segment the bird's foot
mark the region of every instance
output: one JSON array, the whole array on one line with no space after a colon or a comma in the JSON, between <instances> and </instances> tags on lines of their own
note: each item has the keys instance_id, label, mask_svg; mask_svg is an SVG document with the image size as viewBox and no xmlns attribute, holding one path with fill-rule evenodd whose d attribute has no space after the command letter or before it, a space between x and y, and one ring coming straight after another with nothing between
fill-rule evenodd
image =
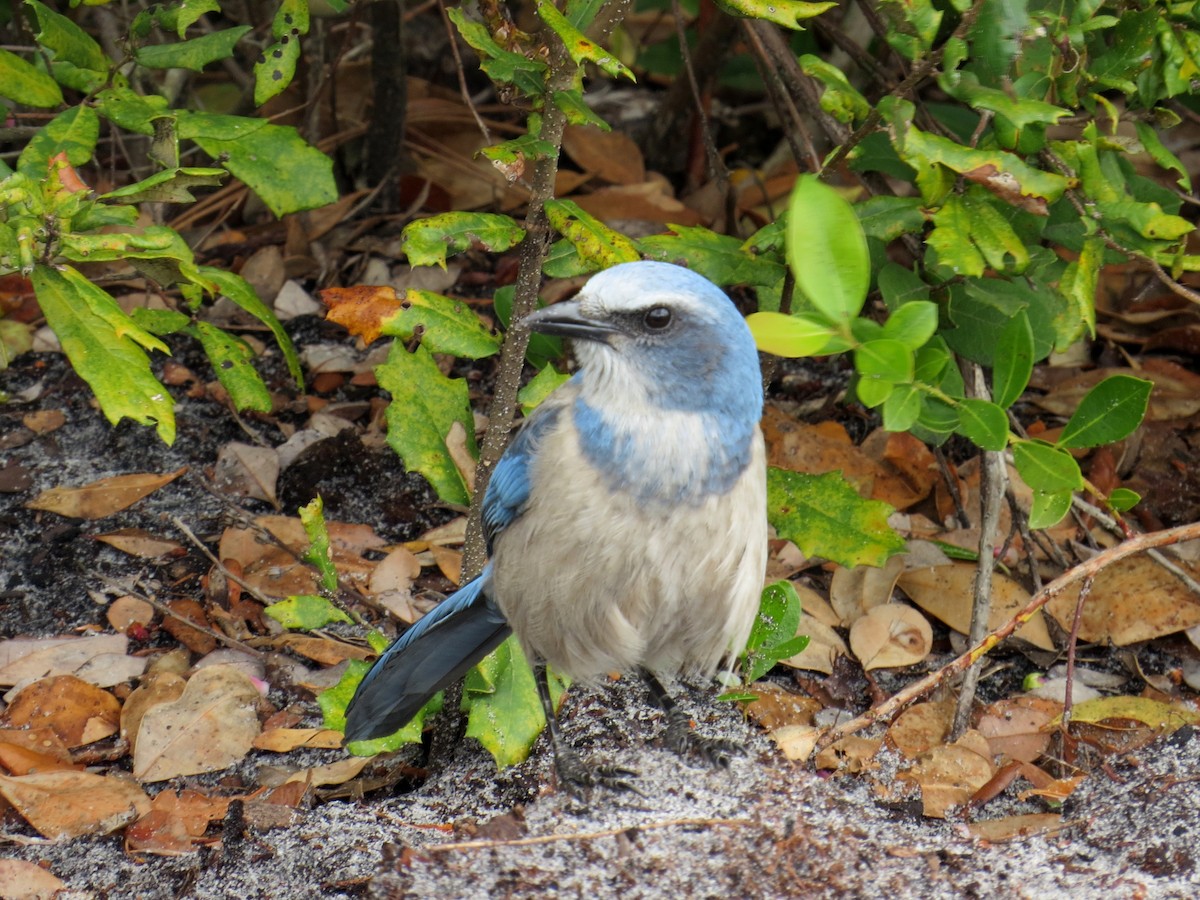
<instances>
[{"instance_id":1,"label":"bird's foot","mask_svg":"<svg viewBox=\"0 0 1200 900\"><path fill-rule=\"evenodd\" d=\"M734 756L743 756L747 753L743 744L727 739L707 737L694 731L690 717L676 706L668 714L668 722L664 737L667 746L678 755L685 757L698 754L714 767L728 768Z\"/></svg>"},{"instance_id":2,"label":"bird's foot","mask_svg":"<svg viewBox=\"0 0 1200 900\"><path fill-rule=\"evenodd\" d=\"M638 771L614 765L594 765L584 761L575 751L565 747L558 748L555 758L555 769L560 785L577 798L582 799L586 793L595 787L602 787L613 790L642 793L632 780L639 776Z\"/></svg>"}]
</instances>

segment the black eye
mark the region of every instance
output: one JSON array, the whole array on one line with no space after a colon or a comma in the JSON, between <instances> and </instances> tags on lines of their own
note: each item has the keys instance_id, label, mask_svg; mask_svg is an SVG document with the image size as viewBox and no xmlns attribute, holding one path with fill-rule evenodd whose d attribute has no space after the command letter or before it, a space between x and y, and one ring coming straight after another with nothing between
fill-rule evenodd
<instances>
[{"instance_id":1,"label":"black eye","mask_svg":"<svg viewBox=\"0 0 1200 900\"><path fill-rule=\"evenodd\" d=\"M661 330L667 327L670 323L672 319L672 314L670 309L666 307L660 306L649 309L644 316L644 323L649 329L656 330Z\"/></svg>"}]
</instances>

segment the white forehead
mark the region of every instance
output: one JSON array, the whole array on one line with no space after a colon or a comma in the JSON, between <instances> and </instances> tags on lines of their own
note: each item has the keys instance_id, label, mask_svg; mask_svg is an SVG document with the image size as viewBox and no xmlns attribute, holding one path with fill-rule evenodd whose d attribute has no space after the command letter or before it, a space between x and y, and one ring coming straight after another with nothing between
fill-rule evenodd
<instances>
[{"instance_id":1,"label":"white forehead","mask_svg":"<svg viewBox=\"0 0 1200 900\"><path fill-rule=\"evenodd\" d=\"M616 265L592 277L580 291L577 298L586 314L615 313L643 310L658 303L688 310L706 317L718 316L732 304L722 291L706 278L690 270L670 263L651 261L640 261Z\"/></svg>"}]
</instances>

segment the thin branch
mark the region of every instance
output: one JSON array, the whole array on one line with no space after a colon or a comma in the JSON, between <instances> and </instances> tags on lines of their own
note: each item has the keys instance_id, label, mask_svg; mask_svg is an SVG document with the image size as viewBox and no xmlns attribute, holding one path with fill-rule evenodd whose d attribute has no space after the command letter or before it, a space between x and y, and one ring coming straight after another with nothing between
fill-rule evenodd
<instances>
[{"instance_id":1,"label":"thin branch","mask_svg":"<svg viewBox=\"0 0 1200 900\"><path fill-rule=\"evenodd\" d=\"M1111 533L1122 539L1129 536L1129 532L1115 519L1100 508L1076 495L1072 501L1074 508L1093 518ZM1200 599L1200 583L1179 565L1167 558L1165 554L1156 550L1150 550L1148 556L1182 582L1196 597Z\"/></svg>"}]
</instances>

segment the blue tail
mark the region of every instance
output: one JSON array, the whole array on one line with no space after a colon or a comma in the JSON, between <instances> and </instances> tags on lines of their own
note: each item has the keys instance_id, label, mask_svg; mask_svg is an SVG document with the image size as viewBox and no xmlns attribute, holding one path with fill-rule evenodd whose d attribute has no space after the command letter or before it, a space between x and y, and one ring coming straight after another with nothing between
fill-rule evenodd
<instances>
[{"instance_id":1,"label":"blue tail","mask_svg":"<svg viewBox=\"0 0 1200 900\"><path fill-rule=\"evenodd\" d=\"M346 711L345 742L378 738L392 733L407 723L435 693L458 679L508 637L512 630L486 591L490 581L490 565L480 576L449 597L400 636L373 665L360 684Z\"/></svg>"}]
</instances>

